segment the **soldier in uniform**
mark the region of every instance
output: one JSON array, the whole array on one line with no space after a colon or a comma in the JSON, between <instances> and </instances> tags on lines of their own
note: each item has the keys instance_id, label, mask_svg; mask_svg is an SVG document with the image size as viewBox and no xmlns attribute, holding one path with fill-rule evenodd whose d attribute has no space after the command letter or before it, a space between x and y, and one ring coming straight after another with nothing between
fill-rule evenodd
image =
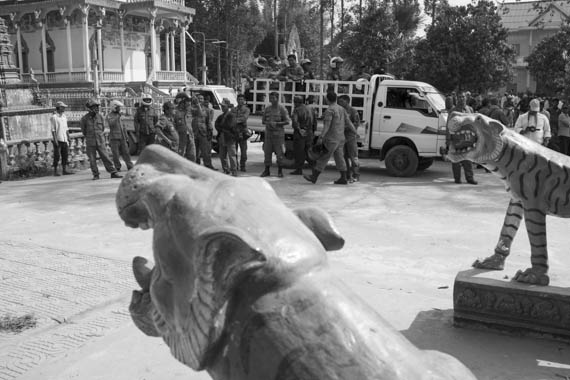
<instances>
[{"instance_id":1,"label":"soldier in uniform","mask_svg":"<svg viewBox=\"0 0 570 380\"><path fill-rule=\"evenodd\" d=\"M179 137L179 146L178 153L184 157L191 161L196 161L196 150L193 130L192 127L192 118L190 110L190 96L185 92L181 92L176 95L177 107L175 114L175 118L174 125Z\"/></svg>"},{"instance_id":2,"label":"soldier in uniform","mask_svg":"<svg viewBox=\"0 0 570 380\"><path fill-rule=\"evenodd\" d=\"M136 131L138 146L138 151L141 152L148 144L153 144L155 140L154 131L154 127L158 120L158 116L156 112L152 107L152 97L148 94L143 94L142 97L141 102L135 114L134 119L135 133Z\"/></svg>"},{"instance_id":3,"label":"soldier in uniform","mask_svg":"<svg viewBox=\"0 0 570 380\"><path fill-rule=\"evenodd\" d=\"M357 129L360 123L360 118L358 113L350 104L350 97L347 95L342 95L338 97L338 104L347 111L350 120L354 128L345 128L345 136L344 157L347 168L347 178L348 182L357 182L360 178L359 170L360 166L358 156L357 138L358 139Z\"/></svg>"},{"instance_id":4,"label":"soldier in uniform","mask_svg":"<svg viewBox=\"0 0 570 380\"><path fill-rule=\"evenodd\" d=\"M97 180L100 178L96 159L98 153L107 171L111 174L111 178L122 178L122 176L118 174L116 169L107 155L106 148L105 138L104 134L105 124L103 117L99 112L100 102L96 99L89 99L86 104L89 112L81 118L80 123L81 130L85 138L86 152L89 160L90 166L93 176L93 180Z\"/></svg>"},{"instance_id":5,"label":"soldier in uniform","mask_svg":"<svg viewBox=\"0 0 570 380\"><path fill-rule=\"evenodd\" d=\"M292 125L294 130L293 137L293 141L295 161L295 170L289 174L296 175L303 175L302 169L313 140L314 130L316 126L316 120L314 116L313 110L308 107L303 103L303 98L295 95L294 102L295 107L292 114Z\"/></svg>"},{"instance_id":6,"label":"soldier in uniform","mask_svg":"<svg viewBox=\"0 0 570 380\"><path fill-rule=\"evenodd\" d=\"M175 104L170 101L168 101L163 104L163 114L159 118L157 123L155 126L155 142L177 153L178 153L179 137L174 125Z\"/></svg>"},{"instance_id":7,"label":"soldier in uniform","mask_svg":"<svg viewBox=\"0 0 570 380\"><path fill-rule=\"evenodd\" d=\"M278 167L278 177L283 177L282 167L284 156L283 148L285 141L285 137L284 126L290 124L290 119L286 108L281 104L279 104L279 94L276 92L270 92L269 97L270 105L265 108L262 119L262 124L265 125L265 137L263 145L265 170L261 173L261 177L265 177L270 176L270 169L272 161L272 154L275 153Z\"/></svg>"},{"instance_id":8,"label":"soldier in uniform","mask_svg":"<svg viewBox=\"0 0 570 380\"><path fill-rule=\"evenodd\" d=\"M235 115L231 110L231 103L228 98L224 98L221 103L222 114L215 120L215 127L218 132L218 138L220 150L220 159L224 173L237 177L236 143L238 133ZM228 158L229 160L229 169L228 166Z\"/></svg>"},{"instance_id":9,"label":"soldier in uniform","mask_svg":"<svg viewBox=\"0 0 570 380\"><path fill-rule=\"evenodd\" d=\"M246 172L247 152L247 146L249 137L251 137L249 130L247 126L247 122L250 112L250 110L246 103L245 95L241 94L237 96L238 106L232 110L235 114L238 132L237 146L240 152L240 171Z\"/></svg>"},{"instance_id":10,"label":"soldier in uniform","mask_svg":"<svg viewBox=\"0 0 570 380\"><path fill-rule=\"evenodd\" d=\"M211 157L211 143L213 132L211 124L209 121L210 114L209 109L204 106L204 98L201 94L191 98L191 103L190 110L192 118L192 128L195 141L197 164L202 159L206 167L213 169Z\"/></svg>"},{"instance_id":11,"label":"soldier in uniform","mask_svg":"<svg viewBox=\"0 0 570 380\"><path fill-rule=\"evenodd\" d=\"M110 145L114 164L116 168L119 172L121 168L120 157L124 160L128 171L133 167L127 143L127 136L125 128L122 123L121 108L125 106L118 100L113 100L110 105L111 112L107 116L107 123L110 129L109 136Z\"/></svg>"}]
</instances>

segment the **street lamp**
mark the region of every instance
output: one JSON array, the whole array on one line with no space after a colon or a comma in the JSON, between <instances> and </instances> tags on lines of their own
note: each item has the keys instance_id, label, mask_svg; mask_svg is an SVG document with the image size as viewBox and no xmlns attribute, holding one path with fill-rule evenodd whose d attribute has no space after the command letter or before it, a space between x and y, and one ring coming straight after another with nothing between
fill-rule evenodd
<instances>
[{"instance_id":1,"label":"street lamp","mask_svg":"<svg viewBox=\"0 0 570 380\"><path fill-rule=\"evenodd\" d=\"M222 84L221 83L221 62L220 45L225 43L227 48L227 41L221 41L217 40L212 42L213 44L217 44L218 46L218 59L217 63L218 81L218 85Z\"/></svg>"},{"instance_id":2,"label":"street lamp","mask_svg":"<svg viewBox=\"0 0 570 380\"><path fill-rule=\"evenodd\" d=\"M187 32L186 33L195 45L196 43L196 39L195 41L191 34L198 34L202 35L203 44L202 65L202 82L205 86L207 83L207 75L206 54L206 42L205 33L196 31L191 33Z\"/></svg>"}]
</instances>

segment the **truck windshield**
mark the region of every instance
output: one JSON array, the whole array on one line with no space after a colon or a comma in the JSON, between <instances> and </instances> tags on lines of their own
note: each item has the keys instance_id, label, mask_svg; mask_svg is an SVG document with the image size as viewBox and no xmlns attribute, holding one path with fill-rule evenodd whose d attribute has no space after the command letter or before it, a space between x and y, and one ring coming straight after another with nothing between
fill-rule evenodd
<instances>
[{"instance_id":1,"label":"truck windshield","mask_svg":"<svg viewBox=\"0 0 570 380\"><path fill-rule=\"evenodd\" d=\"M433 91L428 91L424 92L424 95L429 101L436 110L440 112L445 111L445 97L434 88L432 86L431 90Z\"/></svg>"},{"instance_id":2,"label":"truck windshield","mask_svg":"<svg viewBox=\"0 0 570 380\"><path fill-rule=\"evenodd\" d=\"M230 88L226 88L228 89L219 89L213 90L217 93L216 94L220 101L226 98L231 102L234 106L237 105L237 98L234 90Z\"/></svg>"}]
</instances>

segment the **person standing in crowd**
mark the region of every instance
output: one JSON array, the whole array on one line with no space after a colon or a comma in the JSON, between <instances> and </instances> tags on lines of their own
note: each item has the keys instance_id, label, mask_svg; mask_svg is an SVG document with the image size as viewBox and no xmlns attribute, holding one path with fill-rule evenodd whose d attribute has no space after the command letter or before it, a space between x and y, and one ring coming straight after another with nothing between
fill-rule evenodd
<instances>
[{"instance_id":1,"label":"person standing in crowd","mask_svg":"<svg viewBox=\"0 0 570 380\"><path fill-rule=\"evenodd\" d=\"M313 74L312 67L312 63L310 59L306 58L300 61L301 67L302 68L304 73L303 75L303 79L307 80L311 80L315 79L314 72Z\"/></svg>"},{"instance_id":2,"label":"person standing in crowd","mask_svg":"<svg viewBox=\"0 0 570 380\"><path fill-rule=\"evenodd\" d=\"M178 153L179 137L174 125L175 104L170 101L168 101L163 104L163 114L159 118L155 128L156 143L161 145L173 151L174 152Z\"/></svg>"},{"instance_id":3,"label":"person standing in crowd","mask_svg":"<svg viewBox=\"0 0 570 380\"><path fill-rule=\"evenodd\" d=\"M129 171L133 166L129 152L125 127L123 126L121 110L124 106L119 100L113 100L110 104L110 112L107 116L106 120L109 127L109 140L114 164L117 171L121 171L121 166L120 157L122 157Z\"/></svg>"},{"instance_id":4,"label":"person standing in crowd","mask_svg":"<svg viewBox=\"0 0 570 380\"><path fill-rule=\"evenodd\" d=\"M489 99L489 110L487 116L502 123L504 126L508 126L509 121L507 117L503 111L499 106L499 99L495 96L494 96Z\"/></svg>"},{"instance_id":5,"label":"person standing in crowd","mask_svg":"<svg viewBox=\"0 0 570 380\"><path fill-rule=\"evenodd\" d=\"M99 112L100 104L98 100L93 98L87 101L86 106L89 110L88 113L81 118L80 123L81 130L85 138L86 152L89 160L90 166L93 176L93 180L99 180L100 178L96 159L98 154L105 167L106 171L110 173L111 178L122 178L122 176L118 174L116 169L107 155L106 151L105 136L104 137L105 123L103 117Z\"/></svg>"},{"instance_id":6,"label":"person standing in crowd","mask_svg":"<svg viewBox=\"0 0 570 380\"><path fill-rule=\"evenodd\" d=\"M250 111L249 107L246 104L246 100L244 94L238 94L237 99L238 105L231 111L234 112L238 131L237 148L239 148L240 156L240 172L246 172L247 152L248 144L248 140L251 135L248 128L247 123L249 117Z\"/></svg>"},{"instance_id":7,"label":"person standing in crowd","mask_svg":"<svg viewBox=\"0 0 570 380\"><path fill-rule=\"evenodd\" d=\"M305 105L301 96L294 96L294 108L292 114L292 126L294 131L293 136L293 145L295 161L295 170L289 173L293 175L302 175L303 166L308 155L308 151L312 145L313 138L316 127L316 120L314 116L313 110Z\"/></svg>"},{"instance_id":8,"label":"person standing in crowd","mask_svg":"<svg viewBox=\"0 0 570 380\"><path fill-rule=\"evenodd\" d=\"M507 120L507 123L504 125L511 130L514 126L515 118L514 119L515 111L513 100L514 99L510 96L508 96L506 101L504 105L504 113Z\"/></svg>"},{"instance_id":9,"label":"person standing in crowd","mask_svg":"<svg viewBox=\"0 0 570 380\"><path fill-rule=\"evenodd\" d=\"M560 102L558 98L554 98L551 102L549 110L550 110L549 121L551 129L552 136L558 136L559 121L560 111L560 107L559 109Z\"/></svg>"},{"instance_id":10,"label":"person standing in crowd","mask_svg":"<svg viewBox=\"0 0 570 380\"><path fill-rule=\"evenodd\" d=\"M461 183L461 167L463 167L465 178L468 184L478 185L476 180L475 182L473 168L471 161L467 160L464 160L457 163L452 163L452 170L455 182L457 184ZM466 104L467 96L465 92L458 94L457 101L457 105L452 108L451 112L469 113L473 113L473 109ZM451 138L448 134L447 139Z\"/></svg>"},{"instance_id":11,"label":"person standing in crowd","mask_svg":"<svg viewBox=\"0 0 570 380\"><path fill-rule=\"evenodd\" d=\"M304 77L304 72L300 65L297 63L297 59L295 54L289 54L287 58L288 66L282 69L278 77L278 79L286 81L301 81Z\"/></svg>"},{"instance_id":12,"label":"person standing in crowd","mask_svg":"<svg viewBox=\"0 0 570 380\"><path fill-rule=\"evenodd\" d=\"M235 115L231 110L232 105L228 98L224 98L221 103L222 114L218 116L215 122L215 127L218 133L219 153L222 168L225 174L230 174L235 177L237 177L237 162L236 145L238 134L237 124L236 122ZM229 160L229 169L228 166L228 158Z\"/></svg>"},{"instance_id":13,"label":"person standing in crowd","mask_svg":"<svg viewBox=\"0 0 570 380\"><path fill-rule=\"evenodd\" d=\"M67 106L64 102L60 101L55 103L56 111L50 118L52 137L53 135L53 151L54 155L53 160L54 176L60 176L57 169L60 158L61 156L62 172L63 175L70 175L75 173L68 170L68 160L69 144L70 140L67 119L66 115L64 113Z\"/></svg>"},{"instance_id":14,"label":"person standing in crowd","mask_svg":"<svg viewBox=\"0 0 570 380\"><path fill-rule=\"evenodd\" d=\"M179 154L189 160L195 162L196 160L196 150L192 125L192 119L190 109L189 111L191 97L185 92L180 92L175 96L175 101L177 101L177 108L175 112L175 118L174 125L179 137Z\"/></svg>"},{"instance_id":15,"label":"person standing in crowd","mask_svg":"<svg viewBox=\"0 0 570 380\"><path fill-rule=\"evenodd\" d=\"M540 113L540 103L538 99L532 99L529 103L529 111L519 116L515 124L514 131L523 135L541 145L547 146L550 140L551 136L550 124L548 119L544 114Z\"/></svg>"},{"instance_id":16,"label":"person standing in crowd","mask_svg":"<svg viewBox=\"0 0 570 380\"><path fill-rule=\"evenodd\" d=\"M279 94L276 92L270 92L269 97L270 105L265 108L262 119L262 124L265 125L265 139L263 145L265 170L261 173L261 177L265 177L270 176L270 169L272 161L272 154L275 153L278 167L278 177L283 177L282 167L284 156L283 148L285 140L284 126L290 124L290 119L287 110L283 105L279 103Z\"/></svg>"},{"instance_id":17,"label":"person standing in crowd","mask_svg":"<svg viewBox=\"0 0 570 380\"><path fill-rule=\"evenodd\" d=\"M194 136L196 153L196 162L200 164L200 160L203 160L205 166L211 169L214 169L211 158L211 143L213 132L211 124L208 120L210 111L203 106L204 99L203 95L199 94L196 96L192 97L190 107L192 131Z\"/></svg>"},{"instance_id":18,"label":"person standing in crowd","mask_svg":"<svg viewBox=\"0 0 570 380\"><path fill-rule=\"evenodd\" d=\"M330 70L327 74L327 80L342 81L343 79L340 72L340 69L344 60L340 57L334 57L332 58L331 58L329 66L330 66Z\"/></svg>"},{"instance_id":19,"label":"person standing in crowd","mask_svg":"<svg viewBox=\"0 0 570 380\"><path fill-rule=\"evenodd\" d=\"M154 127L158 120L158 116L156 112L152 107L152 97L148 94L143 94L142 97L141 102L135 114L134 119L135 132L137 137L138 147L138 152L141 152L148 144L153 144L155 140L154 131Z\"/></svg>"},{"instance_id":20,"label":"person standing in crowd","mask_svg":"<svg viewBox=\"0 0 570 380\"><path fill-rule=\"evenodd\" d=\"M358 138L357 129L360 123L360 118L358 113L350 104L350 97L347 95L342 95L338 97L338 104L346 110L352 125L352 129L349 124L345 130L345 134L344 157L347 168L347 179L349 183L358 182L360 178L359 170L360 166L359 164L357 140Z\"/></svg>"},{"instance_id":21,"label":"person standing in crowd","mask_svg":"<svg viewBox=\"0 0 570 380\"><path fill-rule=\"evenodd\" d=\"M324 114L324 124L323 131L317 141L317 145L323 145L326 149L324 153L317 159L310 176L305 175L304 177L308 182L316 183L320 174L325 168L332 154L337 168L340 172L340 178L334 181L334 184L340 184L345 185L348 183L347 178L347 169L343 154L345 139L345 128L350 127L354 129L347 113L342 107L337 104L337 95L333 92L328 92L326 96L329 107L327 109Z\"/></svg>"},{"instance_id":22,"label":"person standing in crowd","mask_svg":"<svg viewBox=\"0 0 570 380\"><path fill-rule=\"evenodd\" d=\"M569 111L569 106L565 103L562 107L560 114L557 119L558 125L558 137L560 149L560 152L566 155L570 155L570 117L568 113Z\"/></svg>"}]
</instances>

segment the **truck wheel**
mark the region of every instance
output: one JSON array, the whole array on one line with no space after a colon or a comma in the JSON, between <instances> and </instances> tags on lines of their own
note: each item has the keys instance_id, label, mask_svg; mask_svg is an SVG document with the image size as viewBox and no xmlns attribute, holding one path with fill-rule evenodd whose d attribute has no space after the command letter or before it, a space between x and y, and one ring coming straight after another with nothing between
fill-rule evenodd
<instances>
[{"instance_id":1,"label":"truck wheel","mask_svg":"<svg viewBox=\"0 0 570 380\"><path fill-rule=\"evenodd\" d=\"M413 175L416 171L418 167L418 157L415 151L411 147L404 145L398 145L389 150L385 158L385 164L390 175L398 177L408 177Z\"/></svg>"},{"instance_id":2,"label":"truck wheel","mask_svg":"<svg viewBox=\"0 0 570 380\"><path fill-rule=\"evenodd\" d=\"M422 171L428 169L433 164L434 160L434 158L429 158L421 157L419 160L417 171Z\"/></svg>"}]
</instances>

